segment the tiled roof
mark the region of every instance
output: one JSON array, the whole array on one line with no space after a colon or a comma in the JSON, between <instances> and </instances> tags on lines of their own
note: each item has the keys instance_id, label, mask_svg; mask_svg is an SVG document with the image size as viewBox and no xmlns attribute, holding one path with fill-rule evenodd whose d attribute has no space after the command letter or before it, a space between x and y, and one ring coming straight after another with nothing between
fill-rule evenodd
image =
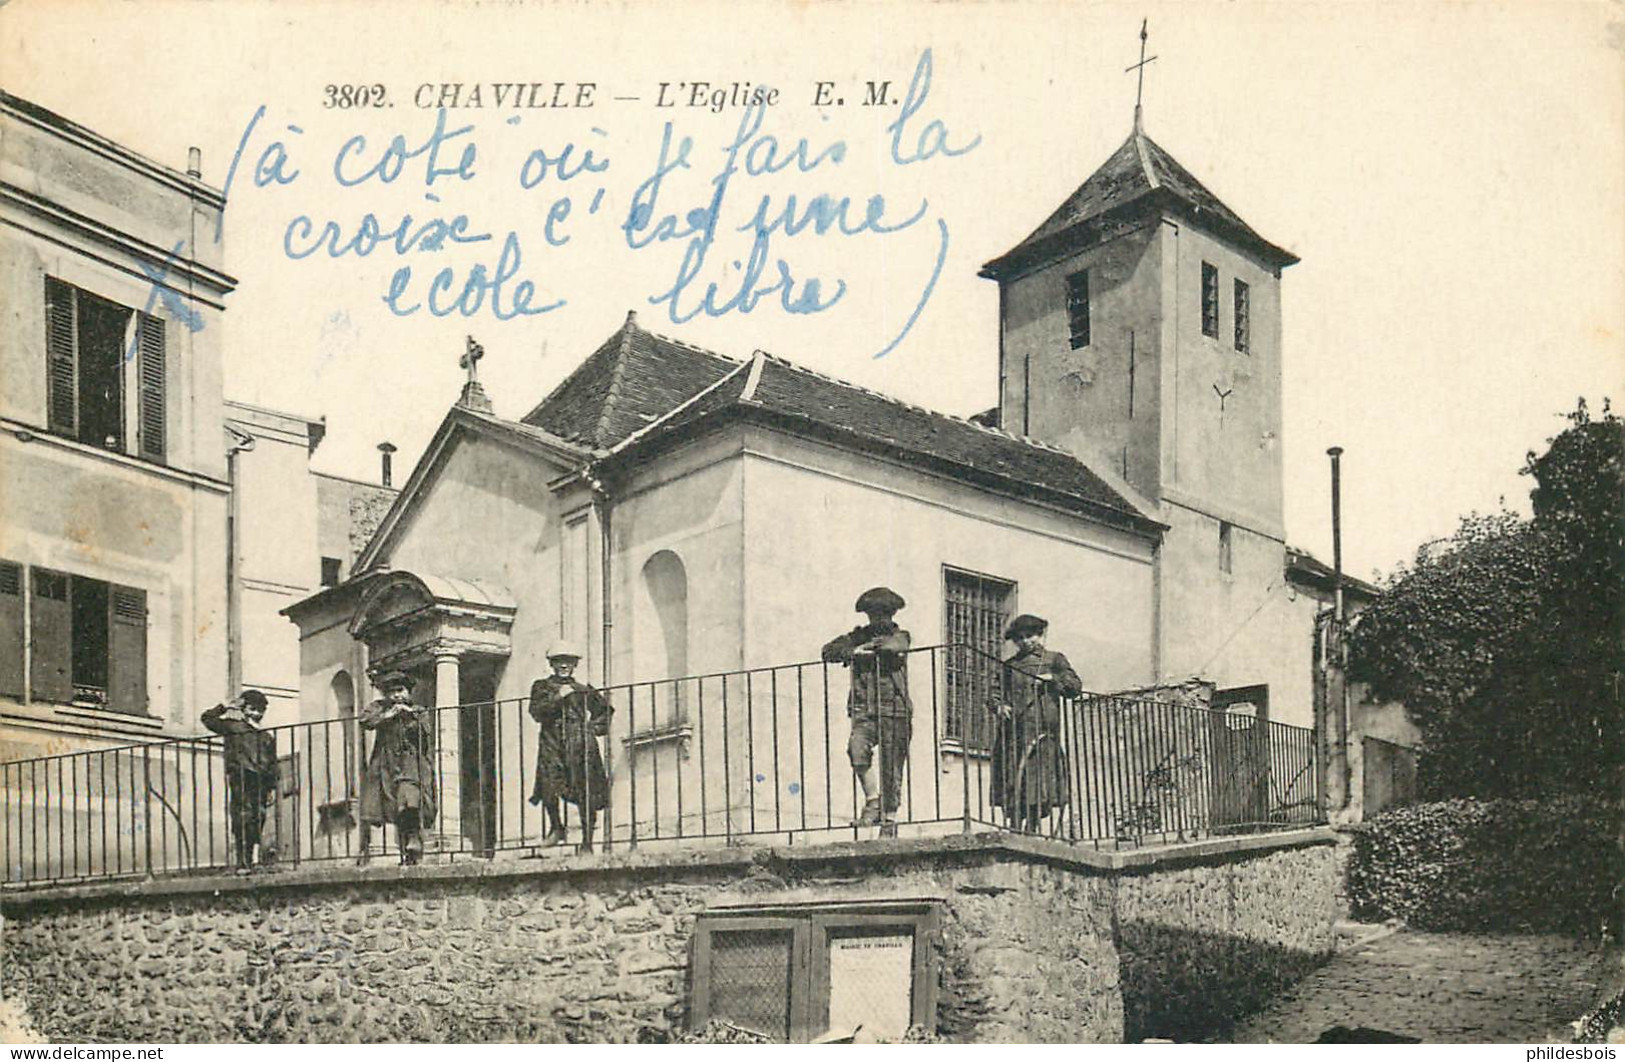
<instances>
[{"instance_id":1,"label":"tiled roof","mask_svg":"<svg viewBox=\"0 0 1625 1062\"><path fill-rule=\"evenodd\" d=\"M627 322L521 421L562 438L595 449L607 449L662 416L727 374L739 364L721 355L650 333L637 326L635 315L629 313Z\"/></svg>"},{"instance_id":2,"label":"tiled roof","mask_svg":"<svg viewBox=\"0 0 1625 1062\"><path fill-rule=\"evenodd\" d=\"M1195 219L1255 252L1277 268L1297 262L1296 256L1266 241L1166 151L1137 129L1055 212L1017 246L984 266L981 274L995 278L1066 252L1078 243L1088 243L1111 231L1114 224L1164 205Z\"/></svg>"},{"instance_id":3,"label":"tiled roof","mask_svg":"<svg viewBox=\"0 0 1625 1062\"><path fill-rule=\"evenodd\" d=\"M1335 569L1303 550L1288 545L1286 551L1285 574L1291 581L1326 590L1333 590L1335 583ZM1366 581L1352 576L1345 572L1343 576L1345 591L1364 598L1374 598L1382 595L1380 588Z\"/></svg>"},{"instance_id":4,"label":"tiled roof","mask_svg":"<svg viewBox=\"0 0 1625 1062\"><path fill-rule=\"evenodd\" d=\"M825 376L759 351L751 364L739 367L723 382L626 444L628 450L639 449L731 415L761 416L782 427L906 459L914 464L1007 493L1039 498L1149 529L1158 522L1106 483L1070 453L1025 438L903 402L856 385Z\"/></svg>"}]
</instances>

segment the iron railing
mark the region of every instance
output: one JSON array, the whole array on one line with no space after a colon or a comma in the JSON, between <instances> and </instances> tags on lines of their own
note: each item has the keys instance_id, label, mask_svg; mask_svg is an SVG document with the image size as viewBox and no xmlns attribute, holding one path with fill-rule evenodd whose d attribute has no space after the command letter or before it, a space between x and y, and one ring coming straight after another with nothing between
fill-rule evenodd
<instances>
[{"instance_id":1,"label":"iron railing","mask_svg":"<svg viewBox=\"0 0 1625 1062\"><path fill-rule=\"evenodd\" d=\"M945 691L977 649L943 645L911 651L912 730L905 752L880 744L876 772L901 753L898 805L889 822L860 826L866 801L847 756L849 670L835 663L807 663L620 685L599 692L613 709L606 734L592 734L606 768L607 796L593 840L600 850L758 840L791 844L998 828L1103 848L1165 842L1323 822L1312 730L1219 711L1136 697L1091 694L1056 699L1048 720L1001 714L992 702L975 732L988 735L990 750L943 737ZM227 803L248 793L264 806L259 861L285 865L324 860L397 859L400 843L393 825L365 824L363 793L377 740L352 717L274 727L278 772L274 784L243 785L217 736L206 736L0 763L0 854L7 886L221 871L240 863ZM525 698L420 710L427 739L417 750L424 778L432 778L439 814L423 832L428 860L539 853L548 830L542 809L531 804L539 731ZM564 807L571 845L580 839L579 811L567 802Z\"/></svg>"}]
</instances>

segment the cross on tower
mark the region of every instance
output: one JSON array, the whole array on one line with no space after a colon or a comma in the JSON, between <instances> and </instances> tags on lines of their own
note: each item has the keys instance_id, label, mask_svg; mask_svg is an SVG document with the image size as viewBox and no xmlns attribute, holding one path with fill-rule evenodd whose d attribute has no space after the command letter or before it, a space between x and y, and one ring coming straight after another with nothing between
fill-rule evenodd
<instances>
[{"instance_id":1,"label":"cross on tower","mask_svg":"<svg viewBox=\"0 0 1625 1062\"><path fill-rule=\"evenodd\" d=\"M1140 35L1140 61L1126 68L1124 72L1137 71L1136 101L1134 115L1134 124L1137 132L1141 128L1143 80L1144 67L1158 58L1154 55L1149 57L1145 55L1148 37L1147 25L1149 20L1144 18Z\"/></svg>"}]
</instances>

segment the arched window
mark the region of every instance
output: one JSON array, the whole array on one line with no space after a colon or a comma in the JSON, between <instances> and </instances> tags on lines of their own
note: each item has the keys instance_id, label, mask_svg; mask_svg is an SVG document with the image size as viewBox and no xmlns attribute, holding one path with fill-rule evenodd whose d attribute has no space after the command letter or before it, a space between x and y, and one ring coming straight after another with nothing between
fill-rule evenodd
<instances>
[{"instance_id":1,"label":"arched window","mask_svg":"<svg viewBox=\"0 0 1625 1062\"><path fill-rule=\"evenodd\" d=\"M639 634L639 653L649 665L641 671L652 680L679 678L689 673L688 639L688 600L686 571L680 558L671 550L662 550L649 558L642 570L643 583L650 603L654 630ZM666 709L666 722L682 719L684 698L680 686L674 694L672 687L662 687L657 699Z\"/></svg>"},{"instance_id":2,"label":"arched window","mask_svg":"<svg viewBox=\"0 0 1625 1062\"><path fill-rule=\"evenodd\" d=\"M342 760L344 775L344 794L347 799L356 792L355 782L359 768L359 753L357 742L355 684L349 673L341 669L334 676L330 685L327 718L340 720L338 726L342 733ZM339 749L333 748L335 760Z\"/></svg>"}]
</instances>

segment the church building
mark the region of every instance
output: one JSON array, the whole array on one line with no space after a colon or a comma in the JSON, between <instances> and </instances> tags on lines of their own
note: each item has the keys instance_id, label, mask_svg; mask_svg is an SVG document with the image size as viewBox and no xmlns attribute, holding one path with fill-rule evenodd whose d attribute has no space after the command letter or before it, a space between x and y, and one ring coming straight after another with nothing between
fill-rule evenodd
<instances>
[{"instance_id":1,"label":"church building","mask_svg":"<svg viewBox=\"0 0 1625 1062\"><path fill-rule=\"evenodd\" d=\"M782 712L781 692L730 719L664 680L815 661L823 641L854 626L853 598L884 583L908 601L898 618L917 646L972 645L982 670L996 669L1005 623L1020 612L1050 619L1049 645L1068 654L1088 691L1116 692L1198 677L1219 686L1221 704L1306 728L1315 722L1314 643L1321 598L1299 592L1285 542L1282 511L1281 274L1297 257L1260 236L1143 131L1138 116L1131 136L1034 232L981 270L999 288L998 409L970 420L933 412L765 353L715 353L644 329L634 313L520 421L495 417L473 369L480 352L470 340L469 381L347 579L284 610L300 629L302 718L330 719L369 699L368 675L395 668L414 676L419 703L497 706L463 710L458 739L442 741L445 817L496 842L489 776L520 773L532 742L519 701L547 670L546 651L560 640L580 647L581 674L602 688L654 683L620 710L606 752L620 807L640 772L693 770L693 745L805 743L810 734L845 742L845 683L796 702L796 722L759 718ZM917 706L910 755L914 792L961 771L958 758L982 750L986 710L953 667L912 661ZM737 785L724 803L765 799Z\"/></svg>"}]
</instances>

